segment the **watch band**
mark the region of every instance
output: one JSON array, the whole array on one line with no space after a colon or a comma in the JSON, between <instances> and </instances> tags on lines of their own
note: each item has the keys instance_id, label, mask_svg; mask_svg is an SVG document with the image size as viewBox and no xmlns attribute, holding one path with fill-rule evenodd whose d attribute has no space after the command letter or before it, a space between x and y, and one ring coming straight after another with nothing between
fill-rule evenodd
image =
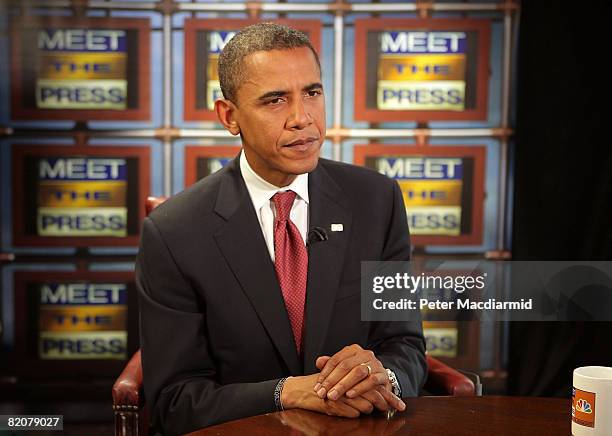
<instances>
[{"instance_id":1,"label":"watch band","mask_svg":"<svg viewBox=\"0 0 612 436\"><path fill-rule=\"evenodd\" d=\"M391 369L385 368L391 384L392 389L392 393L398 397L399 398L401 398L401 388L399 384L398 380L395 374Z\"/></svg>"},{"instance_id":2,"label":"watch band","mask_svg":"<svg viewBox=\"0 0 612 436\"><path fill-rule=\"evenodd\" d=\"M282 404L281 398L282 390L286 381L289 378L287 377L280 379L277 384L274 391L274 400L277 411L284 411L284 408Z\"/></svg>"}]
</instances>

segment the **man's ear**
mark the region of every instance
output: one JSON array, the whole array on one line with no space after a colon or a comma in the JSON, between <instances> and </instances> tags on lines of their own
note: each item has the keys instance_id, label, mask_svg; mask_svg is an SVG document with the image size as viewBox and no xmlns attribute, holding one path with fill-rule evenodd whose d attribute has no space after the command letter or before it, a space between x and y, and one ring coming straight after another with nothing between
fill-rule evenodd
<instances>
[{"instance_id":1,"label":"man's ear","mask_svg":"<svg viewBox=\"0 0 612 436\"><path fill-rule=\"evenodd\" d=\"M215 101L215 111L219 120L228 131L233 135L238 135L240 132L240 128L237 120L235 115L237 108L235 104L229 100L225 99L220 99Z\"/></svg>"}]
</instances>

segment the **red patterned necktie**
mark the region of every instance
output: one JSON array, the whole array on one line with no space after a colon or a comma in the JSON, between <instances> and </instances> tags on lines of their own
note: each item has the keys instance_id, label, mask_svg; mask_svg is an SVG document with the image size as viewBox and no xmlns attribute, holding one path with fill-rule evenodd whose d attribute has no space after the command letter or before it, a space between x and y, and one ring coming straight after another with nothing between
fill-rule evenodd
<instances>
[{"instance_id":1,"label":"red patterned necktie","mask_svg":"<svg viewBox=\"0 0 612 436\"><path fill-rule=\"evenodd\" d=\"M308 255L304 242L297 227L290 219L290 212L297 193L291 191L277 193L272 197L276 210L274 231L275 268L284 299L292 329L298 353L301 354L302 336L304 321L304 314L307 280Z\"/></svg>"}]
</instances>

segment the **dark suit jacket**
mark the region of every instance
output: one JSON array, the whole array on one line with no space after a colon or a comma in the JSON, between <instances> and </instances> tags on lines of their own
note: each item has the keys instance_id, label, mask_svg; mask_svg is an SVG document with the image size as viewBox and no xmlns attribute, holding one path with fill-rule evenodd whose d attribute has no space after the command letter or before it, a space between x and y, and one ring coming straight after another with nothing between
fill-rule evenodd
<instances>
[{"instance_id":1,"label":"dark suit jacket","mask_svg":"<svg viewBox=\"0 0 612 436\"><path fill-rule=\"evenodd\" d=\"M309 226L326 228L330 240L309 246L308 278L303 358L298 357L282 295L254 208L235 159L223 169L168 200L154 211L144 222L136 269L141 314L141 340L145 395L152 408L152 425L165 434L179 434L224 421L275 411L273 392L280 377L318 373L314 360L321 355L332 355L347 345L355 343L374 351L385 367L392 369L398 377L404 396L416 396L427 374L421 323L365 322L360 321L360 261L365 260L407 260L409 256L409 237L404 205L397 183L371 170L322 159L309 177ZM343 232L330 232L331 223L343 223Z\"/></svg>"}]
</instances>

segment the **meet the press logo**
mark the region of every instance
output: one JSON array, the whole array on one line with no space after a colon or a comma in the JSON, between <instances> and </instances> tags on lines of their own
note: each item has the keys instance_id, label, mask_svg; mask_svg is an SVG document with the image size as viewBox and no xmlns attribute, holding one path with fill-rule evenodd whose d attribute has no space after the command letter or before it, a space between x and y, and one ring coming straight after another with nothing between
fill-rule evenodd
<instances>
[{"instance_id":1,"label":"meet the press logo","mask_svg":"<svg viewBox=\"0 0 612 436\"><path fill-rule=\"evenodd\" d=\"M37 227L39 236L106 236L123 237L127 236L127 163L125 159L115 158L54 157L40 159L38 163L37 210Z\"/></svg>"},{"instance_id":2,"label":"meet the press logo","mask_svg":"<svg viewBox=\"0 0 612 436\"><path fill-rule=\"evenodd\" d=\"M36 88L36 99L37 107L43 109L104 109L123 110L127 108L127 35L125 30L103 29L48 28L39 31L37 40L38 58Z\"/></svg>"},{"instance_id":3,"label":"meet the press logo","mask_svg":"<svg viewBox=\"0 0 612 436\"><path fill-rule=\"evenodd\" d=\"M381 110L446 110L461 111L465 109L466 71L466 57L467 37L465 32L445 31L391 31L381 33L378 64L377 91L377 107Z\"/></svg>"},{"instance_id":4,"label":"meet the press logo","mask_svg":"<svg viewBox=\"0 0 612 436\"><path fill-rule=\"evenodd\" d=\"M127 285L123 283L111 283L65 282L61 283L42 283L38 289L39 299L39 317L38 346L40 358L46 360L112 359L119 360L127 358Z\"/></svg>"},{"instance_id":5,"label":"meet the press logo","mask_svg":"<svg viewBox=\"0 0 612 436\"><path fill-rule=\"evenodd\" d=\"M461 234L461 224L464 183L464 159L456 157L400 156L388 156L379 158L375 162L375 167L380 173L397 180L403 194L410 230L413 235L438 235L457 236Z\"/></svg>"}]
</instances>

